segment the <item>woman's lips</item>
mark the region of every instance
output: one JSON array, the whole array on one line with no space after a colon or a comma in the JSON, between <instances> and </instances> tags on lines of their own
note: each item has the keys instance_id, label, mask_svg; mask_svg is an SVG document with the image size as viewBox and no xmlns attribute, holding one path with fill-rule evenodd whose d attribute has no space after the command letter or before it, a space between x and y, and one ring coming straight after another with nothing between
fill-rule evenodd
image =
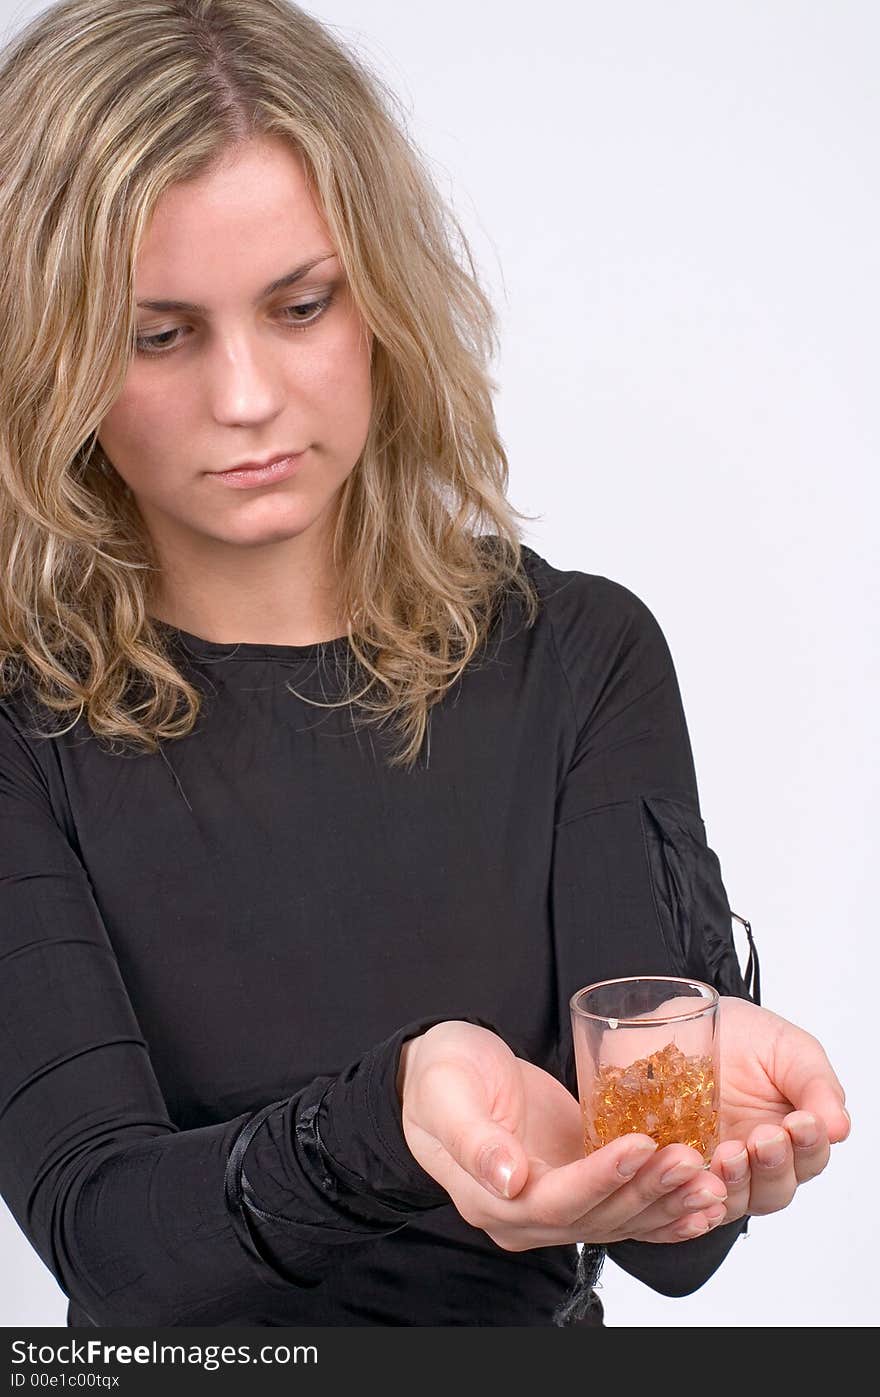
<instances>
[{"instance_id":1,"label":"woman's lips","mask_svg":"<svg viewBox=\"0 0 880 1397\"><path fill-rule=\"evenodd\" d=\"M238 468L221 472L211 472L212 477L232 487L244 488L282 480L293 474L306 453L302 452L296 455L285 457L264 467L256 468Z\"/></svg>"}]
</instances>

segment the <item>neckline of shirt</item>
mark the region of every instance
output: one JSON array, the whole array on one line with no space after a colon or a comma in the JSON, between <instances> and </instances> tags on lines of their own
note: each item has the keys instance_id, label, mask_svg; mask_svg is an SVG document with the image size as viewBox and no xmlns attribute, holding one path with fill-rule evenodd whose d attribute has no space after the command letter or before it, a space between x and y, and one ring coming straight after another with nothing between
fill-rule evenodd
<instances>
[{"instance_id":1,"label":"neckline of shirt","mask_svg":"<svg viewBox=\"0 0 880 1397\"><path fill-rule=\"evenodd\" d=\"M348 645L348 634L302 645L243 642L218 642L197 636L165 621L156 621L160 627L171 633L173 639L187 652L197 658L230 660L237 659L245 660L259 658L289 660L314 658L343 651Z\"/></svg>"},{"instance_id":2,"label":"neckline of shirt","mask_svg":"<svg viewBox=\"0 0 880 1397\"><path fill-rule=\"evenodd\" d=\"M334 655L348 649L348 636L345 635L303 645L284 645L264 643L236 642L216 642L197 636L158 618L153 618L154 623L167 630L183 649L195 657L213 660L252 659L260 658L284 660L317 659L328 654ZM540 556L529 546L521 542L521 547L526 565L540 560Z\"/></svg>"}]
</instances>

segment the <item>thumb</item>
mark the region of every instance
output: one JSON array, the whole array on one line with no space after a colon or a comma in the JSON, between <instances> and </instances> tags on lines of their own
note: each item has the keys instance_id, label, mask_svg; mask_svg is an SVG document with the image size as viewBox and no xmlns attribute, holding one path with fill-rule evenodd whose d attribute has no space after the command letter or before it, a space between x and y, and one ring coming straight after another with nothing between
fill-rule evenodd
<instances>
[{"instance_id":1,"label":"thumb","mask_svg":"<svg viewBox=\"0 0 880 1397\"><path fill-rule=\"evenodd\" d=\"M796 1109L809 1112L825 1123L831 1143L837 1143L847 1138L850 1132L850 1118L844 1104L845 1094L841 1081L835 1072L821 1043L811 1035L786 1020L781 1020L784 1025L777 1047L775 1062L775 1084Z\"/></svg>"},{"instance_id":2,"label":"thumb","mask_svg":"<svg viewBox=\"0 0 880 1397\"><path fill-rule=\"evenodd\" d=\"M458 1062L437 1062L431 1067L430 1107L422 1094L422 1122L456 1163L493 1195L506 1199L514 1197L524 1186L529 1173L528 1159L518 1137L493 1118L486 1082L475 1067Z\"/></svg>"},{"instance_id":3,"label":"thumb","mask_svg":"<svg viewBox=\"0 0 880 1397\"><path fill-rule=\"evenodd\" d=\"M495 1140L480 1151L477 1175L480 1182L496 1195L506 1199L514 1198L524 1186L528 1173L528 1164L523 1151L514 1137L505 1132L505 1138Z\"/></svg>"},{"instance_id":4,"label":"thumb","mask_svg":"<svg viewBox=\"0 0 880 1397\"><path fill-rule=\"evenodd\" d=\"M794 1103L796 1109L808 1112L826 1125L830 1143L840 1143L848 1137L851 1127L850 1116L843 1103L842 1090L823 1075L817 1075L804 1083L798 1095L799 1099Z\"/></svg>"}]
</instances>

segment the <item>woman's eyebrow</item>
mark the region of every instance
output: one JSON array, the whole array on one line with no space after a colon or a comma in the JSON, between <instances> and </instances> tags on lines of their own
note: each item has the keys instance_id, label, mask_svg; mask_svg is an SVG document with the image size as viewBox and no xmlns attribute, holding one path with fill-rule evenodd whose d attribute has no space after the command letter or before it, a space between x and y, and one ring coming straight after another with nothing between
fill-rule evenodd
<instances>
[{"instance_id":1,"label":"woman's eyebrow","mask_svg":"<svg viewBox=\"0 0 880 1397\"><path fill-rule=\"evenodd\" d=\"M262 300L302 279L312 268L324 261L334 257L336 253L323 253L312 258L272 282L259 293L256 301ZM138 307L159 311L182 311L205 315L209 314L208 309L202 305L176 300L143 300L137 302Z\"/></svg>"}]
</instances>

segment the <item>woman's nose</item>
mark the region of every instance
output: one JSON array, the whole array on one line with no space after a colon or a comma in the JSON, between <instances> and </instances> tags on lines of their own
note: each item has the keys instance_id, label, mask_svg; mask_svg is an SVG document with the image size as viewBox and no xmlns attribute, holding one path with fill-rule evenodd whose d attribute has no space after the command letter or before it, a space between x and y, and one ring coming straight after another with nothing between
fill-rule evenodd
<instances>
[{"instance_id":1,"label":"woman's nose","mask_svg":"<svg viewBox=\"0 0 880 1397\"><path fill-rule=\"evenodd\" d=\"M208 377L208 391L211 397L214 415L220 421L237 423L260 421L273 416L285 406L290 394L290 384L284 373L278 349L268 344L260 344L254 336L239 335L218 345L215 353L211 355L205 371Z\"/></svg>"}]
</instances>

